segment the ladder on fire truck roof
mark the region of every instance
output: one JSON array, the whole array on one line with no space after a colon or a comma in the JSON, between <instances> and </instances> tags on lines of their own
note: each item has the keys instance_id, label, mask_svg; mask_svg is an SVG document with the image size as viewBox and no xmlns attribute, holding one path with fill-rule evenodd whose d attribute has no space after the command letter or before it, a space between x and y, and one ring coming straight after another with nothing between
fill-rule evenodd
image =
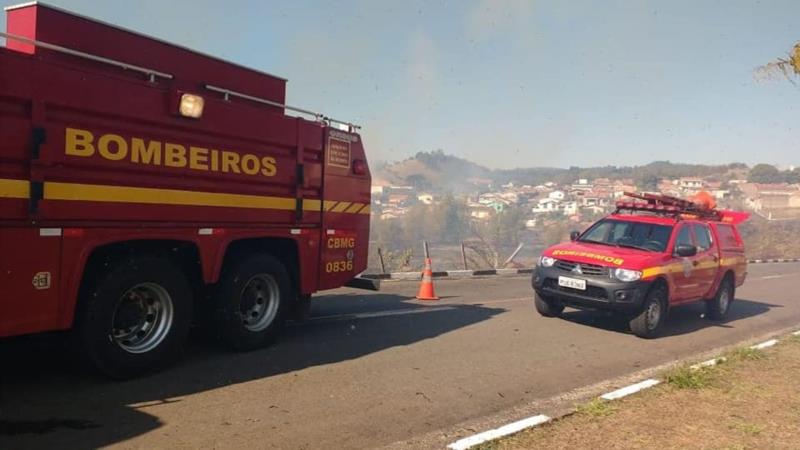
<instances>
[{"instance_id":1,"label":"ladder on fire truck roof","mask_svg":"<svg viewBox=\"0 0 800 450\"><path fill-rule=\"evenodd\" d=\"M618 201L616 204L616 211L647 212L657 214L670 215L680 219L683 215L690 215L701 219L721 221L722 217L721 212L701 203L662 194L640 193L624 192L625 196L643 201Z\"/></svg>"},{"instance_id":2,"label":"ladder on fire truck roof","mask_svg":"<svg viewBox=\"0 0 800 450\"><path fill-rule=\"evenodd\" d=\"M122 69L141 73L147 76L150 83L155 83L157 78L174 79L173 75L149 68L139 66L112 59L29 38L22 36L0 31L0 37L36 46L57 52L121 68ZM285 109L294 112L314 117L315 121L329 125L334 124L345 126L348 132L356 132L361 126L329 117L317 112L280 103L213 85L204 85L206 90L223 94L223 100L230 101L231 96L266 105Z\"/></svg>"}]
</instances>

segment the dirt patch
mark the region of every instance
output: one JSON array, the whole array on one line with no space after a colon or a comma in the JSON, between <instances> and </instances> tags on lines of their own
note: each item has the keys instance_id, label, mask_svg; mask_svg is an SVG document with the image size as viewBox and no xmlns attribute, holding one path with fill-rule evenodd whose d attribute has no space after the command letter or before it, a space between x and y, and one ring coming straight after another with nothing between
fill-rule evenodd
<instances>
[{"instance_id":1,"label":"dirt patch","mask_svg":"<svg viewBox=\"0 0 800 450\"><path fill-rule=\"evenodd\" d=\"M576 407L576 413L541 427L482 445L480 449L531 449L535 448L558 449L652 449L721 449L800 448L800 342L800 338L794 337L765 352L741 351L732 352L724 364L694 373L680 368L664 376L671 381L643 393L604 405L595 401Z\"/></svg>"}]
</instances>

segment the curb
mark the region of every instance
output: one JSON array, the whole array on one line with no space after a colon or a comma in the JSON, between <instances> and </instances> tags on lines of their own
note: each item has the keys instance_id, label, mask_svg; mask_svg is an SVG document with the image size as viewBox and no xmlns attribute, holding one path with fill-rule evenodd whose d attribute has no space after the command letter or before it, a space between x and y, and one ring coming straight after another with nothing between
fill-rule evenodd
<instances>
[{"instance_id":1,"label":"curb","mask_svg":"<svg viewBox=\"0 0 800 450\"><path fill-rule=\"evenodd\" d=\"M785 263L800 262L800 258L781 258L779 259L748 259L747 262L750 263Z\"/></svg>"},{"instance_id":2,"label":"curb","mask_svg":"<svg viewBox=\"0 0 800 450\"><path fill-rule=\"evenodd\" d=\"M492 269L470 270L459 270L433 271L433 278L448 278L455 279L470 278L486 276L510 276L522 274L533 274L533 268L527 268L523 269ZM394 272L383 274L362 274L361 277L376 280L421 280L421 272Z\"/></svg>"},{"instance_id":3,"label":"curb","mask_svg":"<svg viewBox=\"0 0 800 450\"><path fill-rule=\"evenodd\" d=\"M446 446L448 450L468 450L474 446L526 430L531 429L574 414L574 410L551 416L541 414L519 420L503 426L462 438ZM663 383L664 379L654 378L648 378L595 397L597 400L608 402L617 400L635 394ZM747 347L756 350L762 350L772 347L791 336L800 336L800 329L778 338L774 338ZM726 361L725 356L720 356L689 366L693 370L717 365Z\"/></svg>"},{"instance_id":4,"label":"curb","mask_svg":"<svg viewBox=\"0 0 800 450\"><path fill-rule=\"evenodd\" d=\"M490 269L468 270L457 270L437 271L433 272L433 278L444 278L457 279L490 276L510 276L524 274L532 274L535 268L524 268L522 269ZM421 280L421 271L419 272L399 272L380 274L361 274L362 278L377 280ZM782 258L778 259L750 259L746 261L751 264L772 263L791 263L800 262L800 258Z\"/></svg>"}]
</instances>

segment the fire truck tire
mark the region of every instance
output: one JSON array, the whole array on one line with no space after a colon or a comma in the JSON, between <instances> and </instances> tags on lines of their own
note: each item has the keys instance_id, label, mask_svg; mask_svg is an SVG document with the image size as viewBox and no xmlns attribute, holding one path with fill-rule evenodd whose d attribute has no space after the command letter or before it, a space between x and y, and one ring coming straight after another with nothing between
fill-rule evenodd
<instances>
[{"instance_id":1,"label":"fire truck tire","mask_svg":"<svg viewBox=\"0 0 800 450\"><path fill-rule=\"evenodd\" d=\"M108 271L98 276L84 291L76 320L76 333L83 353L98 370L111 378L128 379L153 371L180 358L191 323L193 303L192 290L183 272L167 259L153 256L131 258L111 264Z\"/></svg>"},{"instance_id":2,"label":"fire truck tire","mask_svg":"<svg viewBox=\"0 0 800 450\"><path fill-rule=\"evenodd\" d=\"M542 297L536 292L534 295L534 302L537 312L541 315L545 317L560 317L564 309L564 305L554 301L546 299Z\"/></svg>"},{"instance_id":3,"label":"fire truck tire","mask_svg":"<svg viewBox=\"0 0 800 450\"><path fill-rule=\"evenodd\" d=\"M249 257L225 270L218 285L214 300L217 305L217 315L219 334L223 340L235 350L244 351L263 347L274 342L282 330L292 299L292 285L286 268L279 260L269 255L262 254Z\"/></svg>"},{"instance_id":4,"label":"fire truck tire","mask_svg":"<svg viewBox=\"0 0 800 450\"><path fill-rule=\"evenodd\" d=\"M725 277L718 288L714 298L706 301L706 317L712 320L722 320L727 314L734 299L735 289L732 281L730 277Z\"/></svg>"},{"instance_id":5,"label":"fire truck tire","mask_svg":"<svg viewBox=\"0 0 800 450\"><path fill-rule=\"evenodd\" d=\"M641 338L651 339L657 337L662 330L667 314L666 303L667 305L667 298L666 291L663 286L655 286L649 291L642 304L641 311L632 318L629 322L630 330L637 336Z\"/></svg>"}]
</instances>

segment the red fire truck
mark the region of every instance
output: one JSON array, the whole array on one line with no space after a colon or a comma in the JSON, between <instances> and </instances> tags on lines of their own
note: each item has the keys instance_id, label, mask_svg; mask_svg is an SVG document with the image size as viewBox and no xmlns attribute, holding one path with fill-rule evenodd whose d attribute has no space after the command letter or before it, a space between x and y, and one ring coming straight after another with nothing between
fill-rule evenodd
<instances>
[{"instance_id":1,"label":"red fire truck","mask_svg":"<svg viewBox=\"0 0 800 450\"><path fill-rule=\"evenodd\" d=\"M234 349L253 349L272 342L291 313L306 312L311 293L356 282L356 275L366 268L370 210L370 173L357 126L284 104L286 80L37 2L7 8L6 46L0 52L0 337L67 329L96 368L113 377L126 378L157 368L179 356L191 323L206 323Z\"/></svg>"}]
</instances>

